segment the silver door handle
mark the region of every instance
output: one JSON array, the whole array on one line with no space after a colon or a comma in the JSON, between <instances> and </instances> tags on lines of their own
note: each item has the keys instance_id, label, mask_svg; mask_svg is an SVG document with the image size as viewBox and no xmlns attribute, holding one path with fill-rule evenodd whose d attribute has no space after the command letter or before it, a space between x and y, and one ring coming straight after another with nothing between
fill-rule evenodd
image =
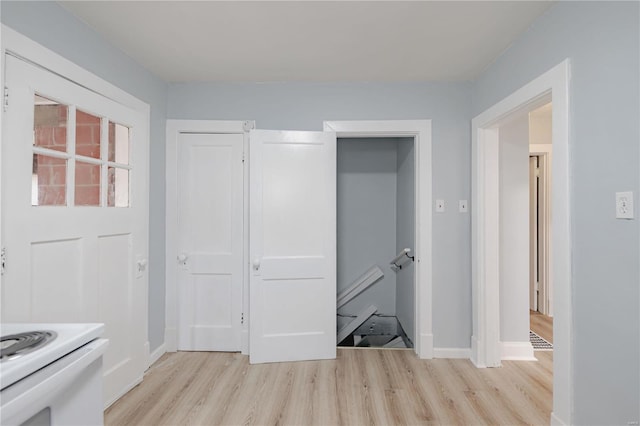
<instances>
[{"instance_id":1,"label":"silver door handle","mask_svg":"<svg viewBox=\"0 0 640 426\"><path fill-rule=\"evenodd\" d=\"M177 259L180 264L185 264L188 257L186 254L181 254L177 256Z\"/></svg>"}]
</instances>

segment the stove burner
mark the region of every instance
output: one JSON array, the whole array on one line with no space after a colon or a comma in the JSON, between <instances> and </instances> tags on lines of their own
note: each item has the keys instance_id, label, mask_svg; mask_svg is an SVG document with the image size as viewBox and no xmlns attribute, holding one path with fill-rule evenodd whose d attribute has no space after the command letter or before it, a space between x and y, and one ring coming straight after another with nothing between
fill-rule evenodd
<instances>
[{"instance_id":1,"label":"stove burner","mask_svg":"<svg viewBox=\"0 0 640 426\"><path fill-rule=\"evenodd\" d=\"M4 361L16 358L43 346L56 338L57 334L53 331L31 331L1 337L0 346L0 360Z\"/></svg>"}]
</instances>

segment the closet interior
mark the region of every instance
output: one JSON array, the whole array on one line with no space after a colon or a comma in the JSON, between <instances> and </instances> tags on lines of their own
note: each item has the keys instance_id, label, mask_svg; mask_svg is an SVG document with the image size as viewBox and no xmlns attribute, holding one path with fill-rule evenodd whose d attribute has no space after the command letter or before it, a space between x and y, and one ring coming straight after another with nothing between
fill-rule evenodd
<instances>
[{"instance_id":1,"label":"closet interior","mask_svg":"<svg viewBox=\"0 0 640 426\"><path fill-rule=\"evenodd\" d=\"M337 144L337 336L338 346L406 348L413 347L415 328L415 292L414 277L415 229L415 153L413 137L395 137L391 138L339 138Z\"/></svg>"}]
</instances>

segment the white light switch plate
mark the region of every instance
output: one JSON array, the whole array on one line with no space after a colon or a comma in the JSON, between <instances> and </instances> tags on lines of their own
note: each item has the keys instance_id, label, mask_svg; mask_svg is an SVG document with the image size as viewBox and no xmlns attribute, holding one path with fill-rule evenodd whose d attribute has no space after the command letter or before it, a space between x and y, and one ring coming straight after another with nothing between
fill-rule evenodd
<instances>
[{"instance_id":1,"label":"white light switch plate","mask_svg":"<svg viewBox=\"0 0 640 426\"><path fill-rule=\"evenodd\" d=\"M468 204L467 200L459 200L459 212L463 213L468 212Z\"/></svg>"},{"instance_id":2,"label":"white light switch plate","mask_svg":"<svg viewBox=\"0 0 640 426\"><path fill-rule=\"evenodd\" d=\"M444 200L440 199L437 199L436 202L436 212L444 212L445 210L445 204Z\"/></svg>"},{"instance_id":3,"label":"white light switch plate","mask_svg":"<svg viewBox=\"0 0 640 426\"><path fill-rule=\"evenodd\" d=\"M616 218L621 219L633 219L634 217L633 192L629 191L627 192L616 192Z\"/></svg>"}]
</instances>

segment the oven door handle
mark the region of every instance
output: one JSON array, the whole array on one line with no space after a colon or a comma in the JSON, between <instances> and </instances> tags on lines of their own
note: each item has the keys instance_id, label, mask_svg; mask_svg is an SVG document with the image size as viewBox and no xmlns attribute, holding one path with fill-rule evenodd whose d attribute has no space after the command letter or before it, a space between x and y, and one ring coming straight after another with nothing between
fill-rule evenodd
<instances>
[{"instance_id":1,"label":"oven door handle","mask_svg":"<svg viewBox=\"0 0 640 426\"><path fill-rule=\"evenodd\" d=\"M95 361L102 357L108 345L108 339L96 339L8 387L2 391L2 402L0 412L0 424L6 425L20 424L49 406L51 402L67 389L80 374ZM102 388L99 392L102 396Z\"/></svg>"}]
</instances>

